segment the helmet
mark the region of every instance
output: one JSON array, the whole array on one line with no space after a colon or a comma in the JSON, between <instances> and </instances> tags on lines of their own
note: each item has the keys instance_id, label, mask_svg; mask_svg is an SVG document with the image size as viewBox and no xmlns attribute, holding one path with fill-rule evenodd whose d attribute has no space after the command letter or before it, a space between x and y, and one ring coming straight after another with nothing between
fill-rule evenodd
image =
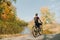
<instances>
[{"instance_id":1,"label":"helmet","mask_svg":"<svg viewBox=\"0 0 60 40\"><path fill-rule=\"evenodd\" d=\"M37 16L38 16L38 13L34 14Z\"/></svg>"}]
</instances>

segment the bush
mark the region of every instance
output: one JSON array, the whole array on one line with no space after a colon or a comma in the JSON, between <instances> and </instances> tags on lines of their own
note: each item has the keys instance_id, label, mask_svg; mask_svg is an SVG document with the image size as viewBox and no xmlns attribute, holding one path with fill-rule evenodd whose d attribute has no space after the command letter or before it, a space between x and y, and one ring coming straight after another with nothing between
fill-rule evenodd
<instances>
[{"instance_id":1,"label":"bush","mask_svg":"<svg viewBox=\"0 0 60 40\"><path fill-rule=\"evenodd\" d=\"M5 21L4 23L4 21L0 21L0 34L14 34L19 33L23 30L24 26L28 26L24 24L22 24L25 23L23 21L18 21L10 22ZM23 22L23 23L22 23L20 22L22 22ZM19 22L19 23L18 24L18 22ZM27 23L26 22L26 24L27 24Z\"/></svg>"}]
</instances>

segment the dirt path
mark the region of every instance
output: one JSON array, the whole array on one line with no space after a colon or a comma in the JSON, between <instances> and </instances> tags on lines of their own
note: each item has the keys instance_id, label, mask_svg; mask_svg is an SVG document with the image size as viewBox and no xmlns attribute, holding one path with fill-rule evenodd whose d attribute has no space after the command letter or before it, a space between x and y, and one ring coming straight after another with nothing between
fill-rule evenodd
<instances>
[{"instance_id":1,"label":"dirt path","mask_svg":"<svg viewBox=\"0 0 60 40\"><path fill-rule=\"evenodd\" d=\"M13 37L11 37L0 39L1 40L40 40L44 37L43 36L35 38L31 35L29 34L24 35L15 37L17 36Z\"/></svg>"},{"instance_id":2,"label":"dirt path","mask_svg":"<svg viewBox=\"0 0 60 40\"><path fill-rule=\"evenodd\" d=\"M48 40L46 39L51 40L60 40L60 34L56 34L48 35L42 35L36 38L34 38L31 34L27 34L25 35L19 36L15 37L17 36L13 37L6 38L0 39L1 40Z\"/></svg>"}]
</instances>

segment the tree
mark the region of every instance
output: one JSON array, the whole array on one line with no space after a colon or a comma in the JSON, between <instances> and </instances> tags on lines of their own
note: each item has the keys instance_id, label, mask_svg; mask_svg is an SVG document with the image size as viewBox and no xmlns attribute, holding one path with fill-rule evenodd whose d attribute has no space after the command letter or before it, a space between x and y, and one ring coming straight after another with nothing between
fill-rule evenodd
<instances>
[{"instance_id":1,"label":"tree","mask_svg":"<svg viewBox=\"0 0 60 40\"><path fill-rule=\"evenodd\" d=\"M42 8L41 7L41 12L42 16L41 17L44 24L46 24L53 23L54 19L54 15L56 14L51 13L49 9L46 7Z\"/></svg>"},{"instance_id":2,"label":"tree","mask_svg":"<svg viewBox=\"0 0 60 40\"><path fill-rule=\"evenodd\" d=\"M18 17L16 15L16 9L13 5L12 3L11 0L0 0L0 34L14 34L19 33L23 30L24 26L27 26L27 22L26 22L22 20L20 22L20 19L17 20ZM17 0L12 0L12 1L16 1Z\"/></svg>"},{"instance_id":3,"label":"tree","mask_svg":"<svg viewBox=\"0 0 60 40\"><path fill-rule=\"evenodd\" d=\"M52 34L54 32L49 31L49 28L51 28L53 24L53 20L54 21L56 20L54 18L55 14L50 12L50 11L47 7L43 7L42 9L41 7L41 19L43 23L43 28L42 26L43 31L41 31L45 34Z\"/></svg>"}]
</instances>

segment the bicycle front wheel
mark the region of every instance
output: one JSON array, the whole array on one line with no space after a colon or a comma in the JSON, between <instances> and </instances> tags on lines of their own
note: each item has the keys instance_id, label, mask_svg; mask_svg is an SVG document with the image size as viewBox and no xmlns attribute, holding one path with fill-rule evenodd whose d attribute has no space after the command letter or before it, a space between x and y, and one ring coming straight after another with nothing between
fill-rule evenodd
<instances>
[{"instance_id":1,"label":"bicycle front wheel","mask_svg":"<svg viewBox=\"0 0 60 40\"><path fill-rule=\"evenodd\" d=\"M34 37L37 37L37 30L34 25L32 28L32 33Z\"/></svg>"}]
</instances>

